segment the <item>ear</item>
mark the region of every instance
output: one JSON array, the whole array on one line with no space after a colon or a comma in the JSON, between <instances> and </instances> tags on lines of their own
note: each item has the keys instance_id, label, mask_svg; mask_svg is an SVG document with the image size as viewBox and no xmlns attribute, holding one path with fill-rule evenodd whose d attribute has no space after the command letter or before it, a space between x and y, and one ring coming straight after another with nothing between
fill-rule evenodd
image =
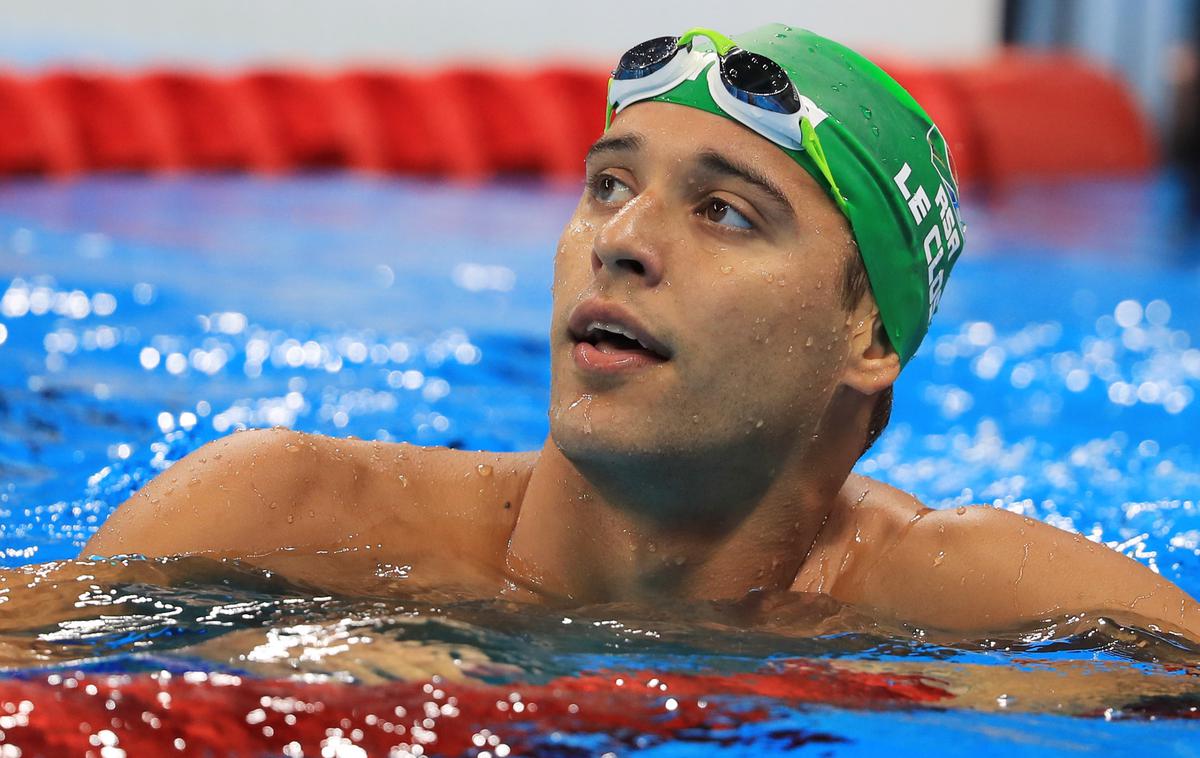
<instances>
[{"instance_id":1,"label":"ear","mask_svg":"<svg viewBox=\"0 0 1200 758\"><path fill-rule=\"evenodd\" d=\"M868 295L861 299L859 305L851 315L848 354L842 377L842 383L865 395L874 395L892 385L900 373L900 359L888 338L873 298Z\"/></svg>"}]
</instances>

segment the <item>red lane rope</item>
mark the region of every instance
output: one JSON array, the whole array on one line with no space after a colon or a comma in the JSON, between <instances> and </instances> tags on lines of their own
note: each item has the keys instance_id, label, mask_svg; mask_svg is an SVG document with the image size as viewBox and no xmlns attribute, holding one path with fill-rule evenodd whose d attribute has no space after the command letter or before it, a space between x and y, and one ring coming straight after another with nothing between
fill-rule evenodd
<instances>
[{"instance_id":1,"label":"red lane rope","mask_svg":"<svg viewBox=\"0 0 1200 758\"><path fill-rule=\"evenodd\" d=\"M63 175L92 171L143 171L216 170L271 172L348 168L373 172L480 179L504 173L576 179L582 172L582 155L601 131L607 72L557 66L518 71L460 66L427 72L356 68L328 76L287 69L258 69L224 77L193 71L156 70L129 74L57 71L36 75L0 74L0 175L31 174ZM1002 184L1016 179L1140 172L1152 167L1157 157L1151 131L1126 87L1115 78L1072 56L1009 52L988 63L935 67L895 61L884 65L923 104L947 137L963 183Z\"/></svg>"}]
</instances>

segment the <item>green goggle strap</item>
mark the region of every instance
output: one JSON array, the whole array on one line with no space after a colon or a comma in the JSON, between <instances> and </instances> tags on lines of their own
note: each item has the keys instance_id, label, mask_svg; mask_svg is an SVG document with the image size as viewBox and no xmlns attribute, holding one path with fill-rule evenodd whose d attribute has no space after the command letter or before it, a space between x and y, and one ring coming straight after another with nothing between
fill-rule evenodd
<instances>
[{"instance_id":1,"label":"green goggle strap","mask_svg":"<svg viewBox=\"0 0 1200 758\"><path fill-rule=\"evenodd\" d=\"M612 84L614 80L610 77L607 84L606 91L606 106L603 132L607 132L611 125L613 113L613 106L611 94Z\"/></svg>"},{"instance_id":2,"label":"green goggle strap","mask_svg":"<svg viewBox=\"0 0 1200 758\"><path fill-rule=\"evenodd\" d=\"M678 40L678 46L683 47L689 45L694 38L698 36L702 36L708 38L713 44L719 56L725 56L737 46L731 39L713 30L699 27L695 27L684 33Z\"/></svg>"},{"instance_id":3,"label":"green goggle strap","mask_svg":"<svg viewBox=\"0 0 1200 758\"><path fill-rule=\"evenodd\" d=\"M847 202L834 179L822 147L813 126L807 117L802 117L800 121L800 129L802 137L802 150L809 155L828 183L836 203L843 212L847 212Z\"/></svg>"}]
</instances>

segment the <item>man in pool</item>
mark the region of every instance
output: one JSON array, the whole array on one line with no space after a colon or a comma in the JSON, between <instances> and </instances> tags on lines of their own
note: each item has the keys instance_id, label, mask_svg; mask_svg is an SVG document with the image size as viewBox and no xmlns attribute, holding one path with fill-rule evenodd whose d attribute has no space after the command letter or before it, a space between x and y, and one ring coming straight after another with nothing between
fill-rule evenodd
<instances>
[{"instance_id":1,"label":"man in pool","mask_svg":"<svg viewBox=\"0 0 1200 758\"><path fill-rule=\"evenodd\" d=\"M924 111L878 67L839 44L801 30L772 24L731 39L706 29L643 43L624 55L610 83L607 129L587 154L587 185L557 247L550 341L552 376L549 437L540 452L507 454L431 449L272 430L247 431L210 443L174 465L121 506L85 547L83 556L202 554L297 570L311 578L334 574L339 556L368 556L373 564L403 566L416 584L577 604L662 598L729 599L757 590L823 593L887 619L965 634L984 634L1076 615L1128 618L1200 639L1200 606L1178 588L1126 556L1054 527L990 506L931 511L911 495L850 471L890 416L891 386L920 343L964 239L946 144Z\"/></svg>"}]
</instances>

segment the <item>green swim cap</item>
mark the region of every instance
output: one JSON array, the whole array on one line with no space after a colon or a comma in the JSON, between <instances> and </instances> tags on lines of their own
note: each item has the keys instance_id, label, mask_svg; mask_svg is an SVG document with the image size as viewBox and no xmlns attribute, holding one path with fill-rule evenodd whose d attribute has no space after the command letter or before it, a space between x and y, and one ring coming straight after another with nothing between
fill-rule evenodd
<instances>
[{"instance_id":1,"label":"green swim cap","mask_svg":"<svg viewBox=\"0 0 1200 758\"><path fill-rule=\"evenodd\" d=\"M780 147L823 186L849 219L885 328L903 366L917 350L935 313L950 270L962 250L963 228L958 209L958 190L945 140L921 106L888 74L855 51L812 32L772 23L731 38L738 47L766 56L782 66L799 92L828 115L815 125L819 154ZM708 87L706 71L649 100L683 104L736 120L714 102ZM712 49L711 41L698 35L694 43L697 49ZM828 166L829 178L822 169L821 162Z\"/></svg>"}]
</instances>

